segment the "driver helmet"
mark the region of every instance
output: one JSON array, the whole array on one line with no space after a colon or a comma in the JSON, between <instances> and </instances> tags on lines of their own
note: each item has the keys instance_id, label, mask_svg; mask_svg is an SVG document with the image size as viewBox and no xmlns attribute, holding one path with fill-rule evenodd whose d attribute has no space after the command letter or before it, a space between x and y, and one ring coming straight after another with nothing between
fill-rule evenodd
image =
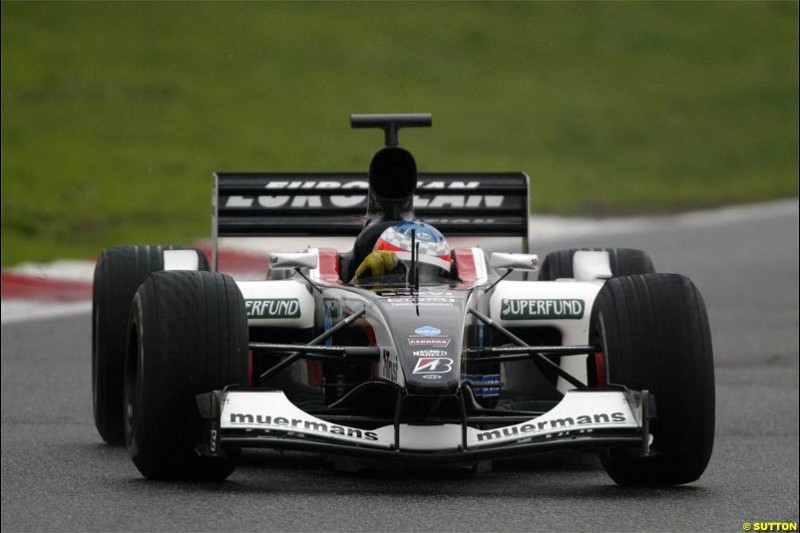
<instances>
[{"instance_id":1,"label":"driver helmet","mask_svg":"<svg viewBox=\"0 0 800 533\"><path fill-rule=\"evenodd\" d=\"M451 270L451 250L444 236L435 228L427 223L416 221L402 221L385 230L377 240L374 250L394 253L398 259L410 267L412 256L412 240L418 247L418 258L421 277L432 279L439 278L449 278Z\"/></svg>"}]
</instances>

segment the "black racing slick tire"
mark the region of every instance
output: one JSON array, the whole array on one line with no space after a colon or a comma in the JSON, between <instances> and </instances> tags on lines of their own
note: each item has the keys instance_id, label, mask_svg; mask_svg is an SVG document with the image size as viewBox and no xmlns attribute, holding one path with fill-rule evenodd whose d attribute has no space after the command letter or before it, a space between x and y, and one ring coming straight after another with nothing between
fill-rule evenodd
<instances>
[{"instance_id":1,"label":"black racing slick tire","mask_svg":"<svg viewBox=\"0 0 800 533\"><path fill-rule=\"evenodd\" d=\"M232 385L247 385L249 365L247 316L242 295L232 278L219 273L184 271L155 272L144 282L135 295L131 311L124 381L125 433L128 450L135 465L146 478L160 480L203 481L222 481L234 471L238 457L238 449L228 449L226 458L200 456L195 450L203 440L204 422L199 413L196 396Z\"/></svg>"},{"instance_id":2,"label":"black racing slick tire","mask_svg":"<svg viewBox=\"0 0 800 533\"><path fill-rule=\"evenodd\" d=\"M604 251L608 252L611 271L613 277L638 274L648 274L656 272L653 262L645 252L637 249L617 248L595 248L593 249L568 249L560 250L547 254L540 267L538 279L542 281L551 281L561 278L574 278L573 257L576 251Z\"/></svg>"},{"instance_id":3,"label":"black racing slick tire","mask_svg":"<svg viewBox=\"0 0 800 533\"><path fill-rule=\"evenodd\" d=\"M94 421L100 435L108 444L124 444L123 399L123 371L128 321L132 299L138 288L152 272L164 270L163 250L185 250L185 247L167 245L162 246L124 246L109 248L102 252L94 270L92 321L92 381ZM193 250L198 254L198 270L209 270L208 260L200 250Z\"/></svg>"},{"instance_id":4,"label":"black racing slick tire","mask_svg":"<svg viewBox=\"0 0 800 533\"><path fill-rule=\"evenodd\" d=\"M617 277L606 282L596 298L591 315L591 329L595 344L601 348L605 358L608 383L626 386L634 390L648 390L655 395L656 412L650 426L652 455L645 457L633 450L613 449L603 458L606 471L617 484L624 486L668 486L687 483L697 480L705 470L712 452L715 427L715 395L713 354L707 314L701 295L689 278L675 274L649 274Z\"/></svg>"}]
</instances>

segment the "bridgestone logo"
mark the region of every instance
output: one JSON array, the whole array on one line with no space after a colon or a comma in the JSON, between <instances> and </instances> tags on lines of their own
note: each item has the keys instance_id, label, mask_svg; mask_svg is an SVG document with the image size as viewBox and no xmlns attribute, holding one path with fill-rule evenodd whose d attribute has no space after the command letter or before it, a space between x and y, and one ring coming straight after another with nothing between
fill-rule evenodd
<instances>
[{"instance_id":1,"label":"bridgestone logo","mask_svg":"<svg viewBox=\"0 0 800 533\"><path fill-rule=\"evenodd\" d=\"M621 412L615 412L610 414L602 413L591 415L583 415L575 417L565 417L537 422L533 421L528 423L481 432L477 434L477 441L487 441L515 436L526 436L533 433L545 433L560 430L565 430L577 428L580 429L581 426L599 424L622 423L626 421L626 415Z\"/></svg>"},{"instance_id":2,"label":"bridgestone logo","mask_svg":"<svg viewBox=\"0 0 800 533\"><path fill-rule=\"evenodd\" d=\"M579 319L583 317L586 303L580 299L503 299L501 307L501 320L541 320L564 319Z\"/></svg>"},{"instance_id":3,"label":"bridgestone logo","mask_svg":"<svg viewBox=\"0 0 800 533\"><path fill-rule=\"evenodd\" d=\"M266 426L266 429L274 428L289 431L294 430L315 433L325 436L341 436L372 441L377 441L378 437L377 433L360 429L328 424L329 423L315 421L282 417L273 417L269 415L256 415L240 413L231 413L229 422L233 425L243 425L248 426L257 425Z\"/></svg>"},{"instance_id":4,"label":"bridgestone logo","mask_svg":"<svg viewBox=\"0 0 800 533\"><path fill-rule=\"evenodd\" d=\"M439 374L448 373L452 370L453 360L449 358L435 357L425 357L417 360L413 374Z\"/></svg>"},{"instance_id":5,"label":"bridgestone logo","mask_svg":"<svg viewBox=\"0 0 800 533\"><path fill-rule=\"evenodd\" d=\"M275 319L298 318L301 316L300 304L298 299L293 298L287 299L249 299L245 300L245 305L248 318L265 319Z\"/></svg>"}]
</instances>

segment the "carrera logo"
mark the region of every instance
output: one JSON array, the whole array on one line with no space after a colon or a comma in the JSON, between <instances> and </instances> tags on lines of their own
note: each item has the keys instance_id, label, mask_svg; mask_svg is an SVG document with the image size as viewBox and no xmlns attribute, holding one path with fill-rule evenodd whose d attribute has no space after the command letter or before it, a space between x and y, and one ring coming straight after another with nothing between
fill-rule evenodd
<instances>
[{"instance_id":1,"label":"carrera logo","mask_svg":"<svg viewBox=\"0 0 800 533\"><path fill-rule=\"evenodd\" d=\"M378 437L377 433L354 428L344 427L316 421L281 417L273 417L269 415L256 415L244 413L231 413L229 422L233 425L242 425L249 426L256 425L289 431L296 430L302 430L323 435L332 436L341 436L367 440L372 441L377 441Z\"/></svg>"},{"instance_id":2,"label":"carrera logo","mask_svg":"<svg viewBox=\"0 0 800 533\"><path fill-rule=\"evenodd\" d=\"M487 441L516 436L524 437L534 433L545 433L560 430L568 430L574 428L580 429L581 426L601 424L623 423L627 421L626 415L621 412L616 412L612 413L601 413L590 415L583 415L575 417L566 417L536 422L536 421L477 433L477 441Z\"/></svg>"},{"instance_id":3,"label":"carrera logo","mask_svg":"<svg viewBox=\"0 0 800 533\"><path fill-rule=\"evenodd\" d=\"M409 337L408 341L410 346L415 347L437 347L446 348L450 343L450 337Z\"/></svg>"},{"instance_id":4,"label":"carrera logo","mask_svg":"<svg viewBox=\"0 0 800 533\"><path fill-rule=\"evenodd\" d=\"M584 300L578 299L503 299L501 305L501 320L540 320L563 319L579 319L583 317L585 306Z\"/></svg>"},{"instance_id":5,"label":"carrera logo","mask_svg":"<svg viewBox=\"0 0 800 533\"><path fill-rule=\"evenodd\" d=\"M294 181L271 181L265 185L265 190L275 194L246 196L242 195L233 195L225 197L222 203L225 208L242 209L258 207L266 209L316 207L338 207L343 208L366 207L367 196L361 192L368 191L368 181L358 180L345 182L331 181L296 180ZM421 180L418 184L418 190L421 194L414 196L414 205L423 208L451 207L459 208L503 207L504 195L459 194L436 194L441 191L468 191L480 187L480 181L455 181L448 183L441 181L426 182ZM322 195L302 194L317 190L340 190L345 193L350 191L363 194ZM279 194L283 192L292 194Z\"/></svg>"},{"instance_id":6,"label":"carrera logo","mask_svg":"<svg viewBox=\"0 0 800 533\"><path fill-rule=\"evenodd\" d=\"M436 357L432 358L419 358L414 369L413 374L442 374L450 372L452 369L453 360L449 358L443 358Z\"/></svg>"},{"instance_id":7,"label":"carrera logo","mask_svg":"<svg viewBox=\"0 0 800 533\"><path fill-rule=\"evenodd\" d=\"M245 299L245 305L248 318L257 319L275 319L298 318L301 316L301 312L299 300L295 298L288 298L286 299Z\"/></svg>"}]
</instances>

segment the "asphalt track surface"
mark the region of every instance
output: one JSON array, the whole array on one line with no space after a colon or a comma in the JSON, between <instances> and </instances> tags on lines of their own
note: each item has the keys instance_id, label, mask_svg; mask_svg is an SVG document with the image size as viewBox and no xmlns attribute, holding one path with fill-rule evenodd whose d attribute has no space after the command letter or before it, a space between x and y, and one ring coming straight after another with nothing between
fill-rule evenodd
<instances>
[{"instance_id":1,"label":"asphalt track surface","mask_svg":"<svg viewBox=\"0 0 800 533\"><path fill-rule=\"evenodd\" d=\"M497 464L492 472L476 475L463 470L362 472L354 475L335 471L315 455L249 451L235 474L224 484L151 483L140 476L123 449L103 445L92 424L90 378L90 323L88 315L2 325L2 530L181 531L212 530L457 530L461 531L560 530L693 530L742 531L744 521L798 521L798 215L795 201L794 208L751 219L706 225L668 223L625 228L620 234L597 235L574 242L540 242L539 252L574 245L638 247L650 251L659 271L677 271L693 277L705 298L711 319L715 349L718 417L715 449L709 468L697 483L671 489L639 490L616 488L592 456L564 453Z\"/></svg>"}]
</instances>

